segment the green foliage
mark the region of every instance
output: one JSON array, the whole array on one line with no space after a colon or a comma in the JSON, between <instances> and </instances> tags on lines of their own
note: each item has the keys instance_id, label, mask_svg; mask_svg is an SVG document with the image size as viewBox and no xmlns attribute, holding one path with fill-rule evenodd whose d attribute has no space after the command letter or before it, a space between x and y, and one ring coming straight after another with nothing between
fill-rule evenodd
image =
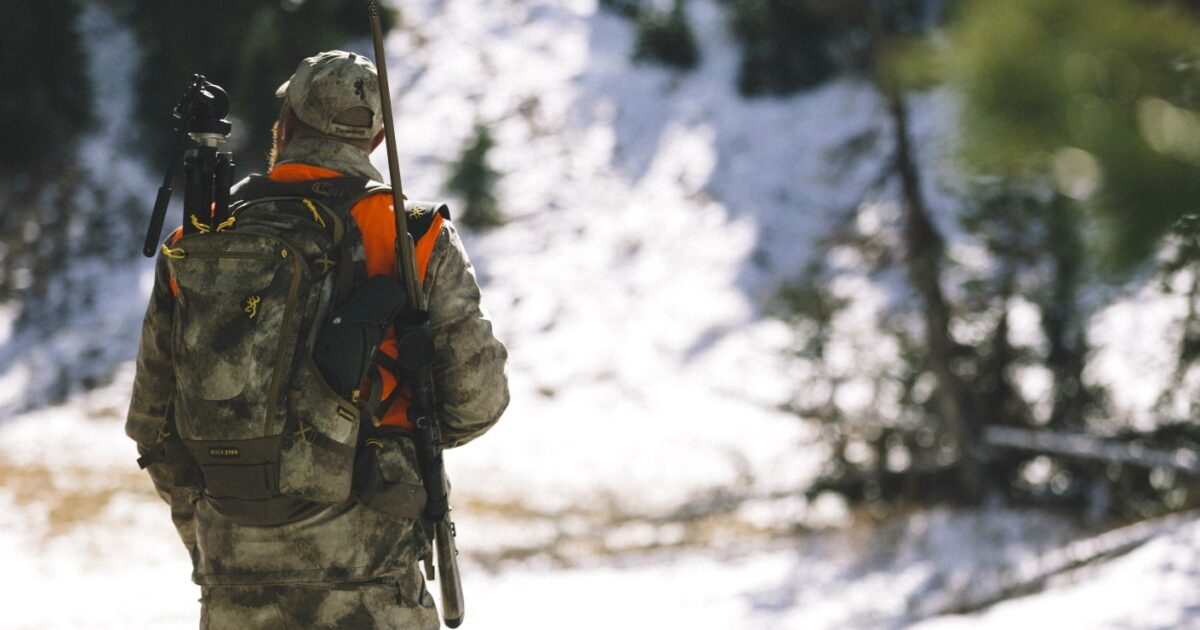
<instances>
[{"instance_id":1,"label":"green foliage","mask_svg":"<svg viewBox=\"0 0 1200 630\"><path fill-rule=\"evenodd\" d=\"M772 95L785 95L815 86L832 77L837 68L829 48L829 43L836 32L833 20L812 10L805 0L738 0L730 3L732 29L740 44L742 56L738 79L739 92L747 96Z\"/></svg>"},{"instance_id":2,"label":"green foliage","mask_svg":"<svg viewBox=\"0 0 1200 630\"><path fill-rule=\"evenodd\" d=\"M5 174L0 190L21 191L37 187L30 181L49 174L62 166L74 150L73 139L92 124L90 83L87 73L87 64L76 25L81 10L78 0L61 0L54 2L5 2L5 32L0 41L0 86L0 153L0 166Z\"/></svg>"},{"instance_id":3,"label":"green foliage","mask_svg":"<svg viewBox=\"0 0 1200 630\"><path fill-rule=\"evenodd\" d=\"M1186 305L1186 312L1179 323L1183 335L1177 353L1175 371L1172 381L1160 395L1157 409L1164 417L1190 421L1200 415L1200 400L1195 396L1194 387L1188 387L1189 376L1193 377L1200 368L1200 215L1187 215L1173 226L1167 239L1167 245L1156 275L1164 293L1182 296Z\"/></svg>"},{"instance_id":4,"label":"green foliage","mask_svg":"<svg viewBox=\"0 0 1200 630\"><path fill-rule=\"evenodd\" d=\"M834 267L816 262L794 281L782 285L773 304L773 314L790 325L796 340L791 367L803 380L783 408L802 417L817 420L823 443L829 448L823 472L806 491L810 498L826 491L839 494L852 504L873 506L901 502L936 502L958 499L953 469L942 448L950 438L939 414L931 384L936 380L918 334L914 335L914 313L903 309L883 314L867 335L852 288L862 280L862 269ZM877 255L877 244L864 234L850 234L830 243L844 255L852 251L866 259Z\"/></svg>"},{"instance_id":5,"label":"green foliage","mask_svg":"<svg viewBox=\"0 0 1200 630\"><path fill-rule=\"evenodd\" d=\"M648 8L640 11L637 18L637 37L633 56L635 60L654 62L683 70L693 69L699 63L700 53L684 10L684 0L675 0L671 12L661 13Z\"/></svg>"},{"instance_id":6,"label":"green foliage","mask_svg":"<svg viewBox=\"0 0 1200 630\"><path fill-rule=\"evenodd\" d=\"M1086 333L1090 312L1080 297L1085 287L1099 287L1093 261L1085 254L1079 204L1047 187L1032 190L1015 181L1000 181L974 188L970 207L962 214L962 223L972 236L981 240L997 267L982 293L994 300L1019 294L1037 308L1046 348L1017 348L1022 360L1013 356L1014 364L1043 366L1051 374L1053 388L1047 415L1036 416L1028 413L1009 416L1004 422L1043 425L1060 429L1078 430L1107 415L1107 394L1101 386L1084 382L1082 374L1091 350ZM1022 406L1032 405L1037 401L1022 401Z\"/></svg>"},{"instance_id":7,"label":"green foliage","mask_svg":"<svg viewBox=\"0 0 1200 630\"><path fill-rule=\"evenodd\" d=\"M934 503L962 500L953 452L946 449L957 439L938 397L943 384L923 329L925 304L900 298L877 311L864 310L871 300L860 300L863 282L873 277L885 286L902 278L903 265L900 216L866 206L857 212L866 217L829 243L830 255L778 291L773 314L791 326L795 334L791 367L802 379L785 408L799 415L816 420L830 453L826 466L809 493L836 492L853 504L870 507L897 502ZM1073 221L1078 205L1045 187L1032 189L1013 181L994 179L974 186L963 200L961 242L980 246L981 258L962 265L951 256L945 260L947 276L955 279L956 290L947 292L955 349L951 365L974 401L978 426L1011 426L1079 431L1097 428L1108 416L1106 390L1081 378L1091 349L1084 334L1091 311L1081 296L1091 277ZM1023 451L993 450L984 464L988 487L1015 503L1035 503L1122 514L1154 493L1116 486L1145 477L1145 471L1129 469L1110 479L1113 469L1056 456L1047 457L1058 481L1030 481L1022 475L1033 456ZM1042 328L1041 338L1029 343L1029 334L1012 335L1010 323L1018 306L1035 311ZM1035 398L1017 384L1032 372L1050 376L1050 391ZM1088 488L1102 488L1111 500L1098 504Z\"/></svg>"},{"instance_id":8,"label":"green foliage","mask_svg":"<svg viewBox=\"0 0 1200 630\"><path fill-rule=\"evenodd\" d=\"M195 73L202 74L230 92L235 128L230 147L237 153L240 172L263 169L271 143L269 132L282 106L273 91L291 75L300 60L324 50L344 47L352 40L371 36L366 2L355 0L247 0L210 3L151 0L119 0L143 47L142 67L138 82L139 106L144 138L152 149L147 157L152 160L164 160L173 120L169 115ZM387 10L383 14L385 30L396 18Z\"/></svg>"},{"instance_id":9,"label":"green foliage","mask_svg":"<svg viewBox=\"0 0 1200 630\"><path fill-rule=\"evenodd\" d=\"M501 175L487 164L487 155L495 143L487 127L477 124L473 137L464 149L462 155L452 168L450 176L446 184L446 189L463 200L462 212L457 214L457 223L476 229L489 229L504 224L504 218L493 192L494 186Z\"/></svg>"},{"instance_id":10,"label":"green foliage","mask_svg":"<svg viewBox=\"0 0 1200 630\"><path fill-rule=\"evenodd\" d=\"M848 299L836 295L824 285L824 271L821 264L811 264L799 280L787 283L780 287L771 306L772 314L784 320L795 329L798 345L796 357L818 361L825 360L825 351L832 334L831 328L835 318L849 303Z\"/></svg>"},{"instance_id":11,"label":"green foliage","mask_svg":"<svg viewBox=\"0 0 1200 630\"><path fill-rule=\"evenodd\" d=\"M1013 0L1006 2L966 1L938 62L946 77L964 96L963 121L964 157L977 168L1032 180L1050 175L1061 193L1084 203L1103 228L1105 258L1117 268L1128 267L1146 258L1164 233L1181 217L1200 208L1200 26L1174 4L1163 5L1114 0Z\"/></svg>"}]
</instances>

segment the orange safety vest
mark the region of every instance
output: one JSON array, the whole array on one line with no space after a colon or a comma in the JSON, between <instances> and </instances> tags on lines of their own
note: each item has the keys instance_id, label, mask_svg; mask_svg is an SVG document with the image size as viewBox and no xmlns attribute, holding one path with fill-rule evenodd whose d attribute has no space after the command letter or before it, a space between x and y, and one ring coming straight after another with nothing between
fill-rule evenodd
<instances>
[{"instance_id":1,"label":"orange safety vest","mask_svg":"<svg viewBox=\"0 0 1200 630\"><path fill-rule=\"evenodd\" d=\"M363 237L366 260L367 276L386 275L399 280L396 252L396 228L391 195L384 193L369 195L357 203L350 211ZM291 182L340 177L343 173L320 167L296 163L287 163L276 166L268 175L270 179L281 182ZM418 276L423 286L429 261L445 219L438 213L434 213L433 223L415 245ZM406 386L399 394L380 420L382 425L410 429L412 425L408 417L409 394ZM386 401L397 385L395 374L376 365L363 386L363 391L371 391L371 379L379 379L381 399ZM389 326L379 350L394 360L398 354L394 328ZM169 279L172 295L177 295L178 289L173 278ZM181 227L171 237L172 244L182 236Z\"/></svg>"}]
</instances>

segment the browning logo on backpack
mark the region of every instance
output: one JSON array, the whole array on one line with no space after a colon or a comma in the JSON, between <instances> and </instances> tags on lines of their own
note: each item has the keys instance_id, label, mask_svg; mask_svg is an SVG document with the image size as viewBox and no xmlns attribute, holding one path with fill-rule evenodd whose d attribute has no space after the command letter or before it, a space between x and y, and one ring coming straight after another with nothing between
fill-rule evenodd
<instances>
[{"instance_id":1,"label":"browning logo on backpack","mask_svg":"<svg viewBox=\"0 0 1200 630\"><path fill-rule=\"evenodd\" d=\"M327 505L349 499L360 424L356 390L386 327L404 301L401 287L391 278L377 277L367 284L363 240L349 210L364 196L389 190L383 185L352 177L288 183L253 176L234 187L230 221L215 231L185 235L165 249L175 294L173 353L177 381L171 424L198 469L203 493L217 511L240 524L275 525L303 518ZM331 317L360 302L370 305L353 323L370 332L359 335L365 342L334 358L339 373L313 359L322 331L329 329ZM370 288L373 294L364 299L358 287Z\"/></svg>"}]
</instances>

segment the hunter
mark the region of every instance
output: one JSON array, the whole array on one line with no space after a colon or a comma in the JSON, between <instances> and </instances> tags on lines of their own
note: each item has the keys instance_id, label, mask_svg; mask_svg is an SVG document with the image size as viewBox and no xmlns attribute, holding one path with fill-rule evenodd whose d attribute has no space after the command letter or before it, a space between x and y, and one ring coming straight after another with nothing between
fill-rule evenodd
<instances>
[{"instance_id":1,"label":"hunter","mask_svg":"<svg viewBox=\"0 0 1200 630\"><path fill-rule=\"evenodd\" d=\"M408 428L406 385L394 375L398 350L393 327L379 328L383 338L352 397L351 412L364 431L342 448L354 462L354 489L347 499L302 512L297 521L273 515L264 521L231 517L255 501L223 498L222 486L243 487L243 480L228 481L216 471L262 469L274 489L284 484L322 486L321 476L336 477L344 472L319 462L299 472L280 464L280 450L295 444L316 450L321 427L294 423L274 441L267 468L225 466L216 458L242 457L240 443L195 454L200 464L149 458L177 430L186 443L203 421L193 402L220 404L245 393L257 377L250 358L227 356L230 338L280 322L267 294L255 294L231 305L238 320L198 341L187 328L201 325L204 283L190 289L178 263L199 264L201 242L176 231L164 245L144 322L126 433L136 441L157 490L170 507L172 520L193 562L192 580L201 586L201 627L223 629L302 628L439 628L440 621L418 565L429 553L429 540L418 522L421 505L381 506L363 498L364 477L408 489L406 496L424 496ZM323 256L312 272L350 269L326 294L351 295L371 278L398 276L393 200L368 156L384 137L378 76L371 60L352 53L331 50L303 60L275 95L283 98L267 177L252 177L233 188L234 207L262 198L257 211L307 213L324 228L339 211L347 218L342 258ZM436 205L415 205L408 210L434 351L433 378L438 396L440 446L455 447L478 437L497 421L507 405L506 350L493 334L471 263L454 226ZM285 383L287 413L304 413L311 389ZM320 327L314 324L302 357L275 374L303 374ZM319 192L329 207L346 206L322 219L311 192L283 203L294 190ZM210 266L212 287L233 281L221 272L248 261L231 260ZM371 471L362 471L362 452L375 448ZM323 315L299 312L297 321L317 321ZM252 220L248 208L233 220ZM226 226L199 226L214 234ZM333 390L322 384L316 397Z\"/></svg>"}]
</instances>

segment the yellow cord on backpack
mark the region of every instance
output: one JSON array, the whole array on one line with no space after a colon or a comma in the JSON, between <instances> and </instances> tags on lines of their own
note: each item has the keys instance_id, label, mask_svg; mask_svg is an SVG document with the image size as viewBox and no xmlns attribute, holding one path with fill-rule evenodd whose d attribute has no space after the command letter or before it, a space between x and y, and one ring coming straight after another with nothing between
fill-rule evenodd
<instances>
[{"instance_id":1,"label":"yellow cord on backpack","mask_svg":"<svg viewBox=\"0 0 1200 630\"><path fill-rule=\"evenodd\" d=\"M174 259L182 259L186 257L186 251L182 248L175 248L173 249L164 244L161 251L167 258Z\"/></svg>"},{"instance_id":2,"label":"yellow cord on backpack","mask_svg":"<svg viewBox=\"0 0 1200 630\"><path fill-rule=\"evenodd\" d=\"M309 208L313 215L314 220L321 225L322 229L326 227L326 224L315 206L310 200L306 198L302 198L303 203Z\"/></svg>"},{"instance_id":3,"label":"yellow cord on backpack","mask_svg":"<svg viewBox=\"0 0 1200 630\"><path fill-rule=\"evenodd\" d=\"M217 226L217 231L219 232L234 226L237 217L231 217L225 221L221 223Z\"/></svg>"},{"instance_id":4,"label":"yellow cord on backpack","mask_svg":"<svg viewBox=\"0 0 1200 630\"><path fill-rule=\"evenodd\" d=\"M191 215L191 223L198 231L207 233L211 231L211 226L200 222L198 218L194 215Z\"/></svg>"}]
</instances>

